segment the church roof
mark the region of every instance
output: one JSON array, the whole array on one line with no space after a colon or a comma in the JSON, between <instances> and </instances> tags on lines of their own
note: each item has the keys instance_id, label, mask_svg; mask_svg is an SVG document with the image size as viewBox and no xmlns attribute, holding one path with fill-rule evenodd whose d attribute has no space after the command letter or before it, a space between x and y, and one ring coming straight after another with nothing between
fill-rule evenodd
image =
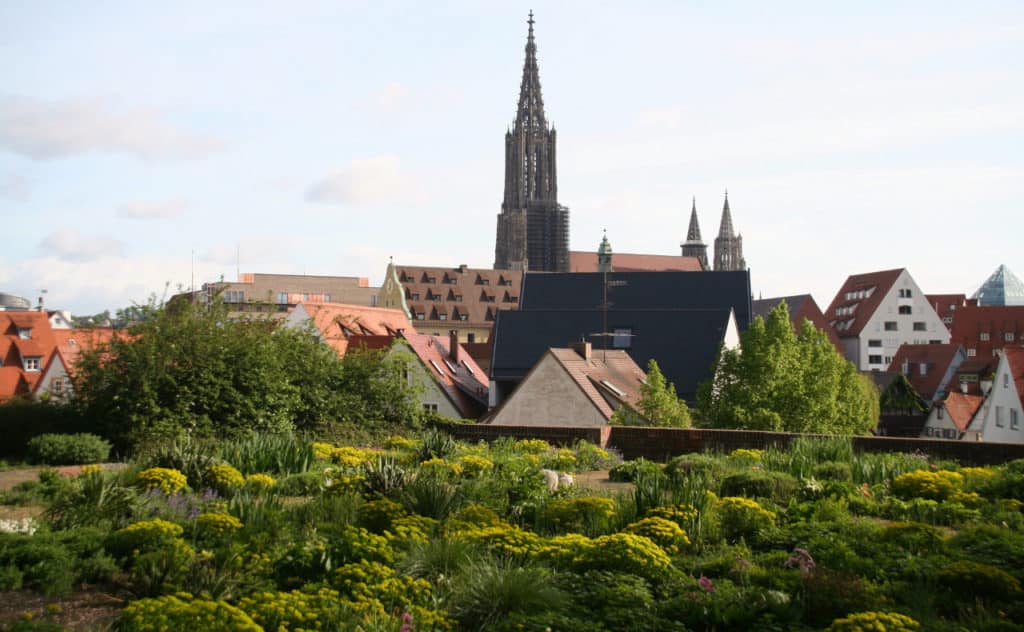
<instances>
[{"instance_id":1,"label":"church roof","mask_svg":"<svg viewBox=\"0 0 1024 632\"><path fill-rule=\"evenodd\" d=\"M980 306L1019 306L1024 305L1024 283L1004 265L1000 265L992 275L985 281L972 298L977 299Z\"/></svg>"},{"instance_id":2,"label":"church roof","mask_svg":"<svg viewBox=\"0 0 1024 632\"><path fill-rule=\"evenodd\" d=\"M728 199L728 195L726 191L718 238L731 238L735 237L735 233L731 216L731 212Z\"/></svg>"},{"instance_id":3,"label":"church roof","mask_svg":"<svg viewBox=\"0 0 1024 632\"><path fill-rule=\"evenodd\" d=\"M696 208L695 203L695 198L694 196L692 204L690 220L685 244L690 245L703 245Z\"/></svg>"},{"instance_id":4,"label":"church roof","mask_svg":"<svg viewBox=\"0 0 1024 632\"><path fill-rule=\"evenodd\" d=\"M625 253L612 253L612 267L617 272L660 271L693 272L700 272L702 268L699 260L695 257L689 257L673 255L656 255ZM592 252L576 251L569 251L569 272L598 272L598 255Z\"/></svg>"}]
</instances>

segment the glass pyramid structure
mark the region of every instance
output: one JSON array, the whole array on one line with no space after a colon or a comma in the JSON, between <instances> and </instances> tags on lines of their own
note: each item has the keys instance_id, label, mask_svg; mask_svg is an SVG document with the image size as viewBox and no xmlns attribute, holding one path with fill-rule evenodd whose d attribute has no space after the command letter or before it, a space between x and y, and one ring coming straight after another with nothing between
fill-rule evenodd
<instances>
[{"instance_id":1,"label":"glass pyramid structure","mask_svg":"<svg viewBox=\"0 0 1024 632\"><path fill-rule=\"evenodd\" d=\"M1000 265L997 269L982 285L972 298L977 299L980 306L1024 306L1024 283L1004 265Z\"/></svg>"}]
</instances>

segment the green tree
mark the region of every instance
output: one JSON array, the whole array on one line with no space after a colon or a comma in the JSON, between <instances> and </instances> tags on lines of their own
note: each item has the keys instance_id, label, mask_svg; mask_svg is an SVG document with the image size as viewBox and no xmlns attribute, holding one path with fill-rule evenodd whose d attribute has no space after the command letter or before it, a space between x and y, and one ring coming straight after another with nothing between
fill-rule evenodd
<instances>
[{"instance_id":1,"label":"green tree","mask_svg":"<svg viewBox=\"0 0 1024 632\"><path fill-rule=\"evenodd\" d=\"M374 363L380 355L352 352L343 362L310 331L279 328L267 319L231 320L220 301L206 308L183 301L167 306L150 305L125 335L115 336L109 345L84 352L74 372L75 405L94 428L124 448L153 438L173 436L186 432L198 437L228 437L250 431L270 432L319 431L333 423L407 422L416 419L415 395L402 388L400 359Z\"/></svg>"},{"instance_id":2,"label":"green tree","mask_svg":"<svg viewBox=\"0 0 1024 632\"><path fill-rule=\"evenodd\" d=\"M820 433L859 434L870 432L877 425L879 411L878 394L872 382L839 354L824 332L805 321L798 336L794 331L785 302L781 302L765 320L758 317L742 335L739 349L724 349L720 355L715 376L698 390L698 407L700 424L710 427Z\"/></svg>"},{"instance_id":3,"label":"green tree","mask_svg":"<svg viewBox=\"0 0 1024 632\"><path fill-rule=\"evenodd\" d=\"M656 361L652 358L648 363L645 382L641 387L641 397L638 403L639 410L635 410L627 404L623 404L615 413L609 422L614 425L645 425L669 427L689 427L691 423L689 410L685 402L676 395L674 384L667 383Z\"/></svg>"}]
</instances>

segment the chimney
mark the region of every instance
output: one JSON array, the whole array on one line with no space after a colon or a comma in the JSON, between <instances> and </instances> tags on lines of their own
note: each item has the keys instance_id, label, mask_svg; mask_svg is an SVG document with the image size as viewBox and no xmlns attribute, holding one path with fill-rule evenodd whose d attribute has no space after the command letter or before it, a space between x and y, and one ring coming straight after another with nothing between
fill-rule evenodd
<instances>
[{"instance_id":1,"label":"chimney","mask_svg":"<svg viewBox=\"0 0 1024 632\"><path fill-rule=\"evenodd\" d=\"M592 356L592 344L589 342L580 340L582 341L569 343L568 347L573 350L585 360L590 360Z\"/></svg>"},{"instance_id":2,"label":"chimney","mask_svg":"<svg viewBox=\"0 0 1024 632\"><path fill-rule=\"evenodd\" d=\"M449 357L452 362L457 365L459 361L459 346L457 330L451 329L453 330L449 330Z\"/></svg>"}]
</instances>

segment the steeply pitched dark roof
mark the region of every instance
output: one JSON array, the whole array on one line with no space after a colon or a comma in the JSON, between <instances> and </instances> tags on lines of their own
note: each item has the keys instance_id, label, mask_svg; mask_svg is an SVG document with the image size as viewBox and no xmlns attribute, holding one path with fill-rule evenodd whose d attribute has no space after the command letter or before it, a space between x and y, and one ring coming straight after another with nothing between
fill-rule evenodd
<instances>
[{"instance_id":1,"label":"steeply pitched dark roof","mask_svg":"<svg viewBox=\"0 0 1024 632\"><path fill-rule=\"evenodd\" d=\"M750 280L748 271L682 272L614 272L608 274L609 287L607 297L613 309L733 309L739 330L746 330L751 322ZM572 309L593 310L600 306L604 297L602 273L528 273L523 277L523 289L520 299L520 310L545 309ZM561 347L571 340L565 340L547 346Z\"/></svg>"},{"instance_id":2,"label":"steeply pitched dark roof","mask_svg":"<svg viewBox=\"0 0 1024 632\"><path fill-rule=\"evenodd\" d=\"M629 354L641 368L646 367L650 359L656 359L666 379L674 384L678 395L690 401L694 401L698 385L709 378L729 322L730 309L627 309L611 308L607 314L607 330L627 329L631 331ZM533 309L499 312L493 335L493 352L490 372L491 380L519 382L550 347L561 347L583 338L593 343L595 356L600 357L606 339L610 350L614 347L612 339L597 335L604 330L605 315L598 309ZM707 273L685 273L689 276ZM562 275L552 274L543 276L557 277Z\"/></svg>"},{"instance_id":3,"label":"steeply pitched dark roof","mask_svg":"<svg viewBox=\"0 0 1024 632\"><path fill-rule=\"evenodd\" d=\"M791 296L765 299L756 300L752 301L752 319L759 316L763 319L767 319L770 312L777 307L780 302L785 302L791 317L799 312L805 301L811 298L809 294Z\"/></svg>"}]
</instances>

